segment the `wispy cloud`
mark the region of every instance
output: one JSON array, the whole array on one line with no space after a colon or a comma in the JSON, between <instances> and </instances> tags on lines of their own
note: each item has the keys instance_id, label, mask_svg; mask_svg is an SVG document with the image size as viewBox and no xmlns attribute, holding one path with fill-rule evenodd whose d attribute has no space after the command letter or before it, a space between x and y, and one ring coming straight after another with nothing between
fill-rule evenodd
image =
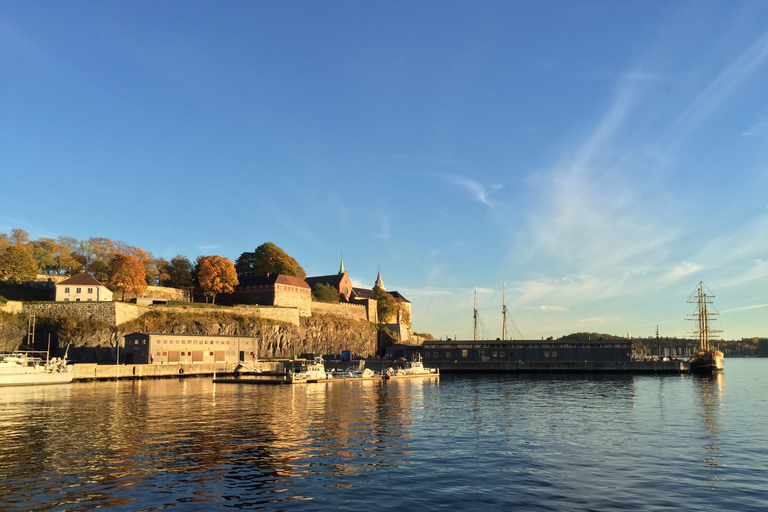
<instances>
[{"instance_id":1,"label":"wispy cloud","mask_svg":"<svg viewBox=\"0 0 768 512\"><path fill-rule=\"evenodd\" d=\"M383 215L380 220L380 229L378 232L374 232L373 235L375 237L385 241L390 239L391 237L390 219L388 215Z\"/></svg>"},{"instance_id":2,"label":"wispy cloud","mask_svg":"<svg viewBox=\"0 0 768 512\"><path fill-rule=\"evenodd\" d=\"M699 271L703 268L701 265L697 265L690 262L683 262L675 267L663 276L662 280L668 282L674 282L679 280L684 277L688 276L695 273Z\"/></svg>"},{"instance_id":3,"label":"wispy cloud","mask_svg":"<svg viewBox=\"0 0 768 512\"><path fill-rule=\"evenodd\" d=\"M689 105L683 112L675 124L675 131L686 131L697 124L714 111L729 97L756 71L760 68L768 57L768 31L761 36L730 65L717 76Z\"/></svg>"},{"instance_id":4,"label":"wispy cloud","mask_svg":"<svg viewBox=\"0 0 768 512\"><path fill-rule=\"evenodd\" d=\"M461 188L471 196L475 200L482 204L491 208L496 208L496 206L489 196L489 188L496 191L504 187L501 185L491 185L490 187L482 184L474 180L454 175L455 176L445 176L444 178L451 183Z\"/></svg>"}]
</instances>

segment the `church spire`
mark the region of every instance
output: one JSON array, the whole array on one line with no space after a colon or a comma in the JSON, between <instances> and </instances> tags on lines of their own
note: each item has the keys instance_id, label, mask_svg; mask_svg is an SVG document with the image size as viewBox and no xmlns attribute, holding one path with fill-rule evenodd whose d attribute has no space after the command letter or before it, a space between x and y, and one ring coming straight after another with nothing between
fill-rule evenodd
<instances>
[{"instance_id":1,"label":"church spire","mask_svg":"<svg viewBox=\"0 0 768 512\"><path fill-rule=\"evenodd\" d=\"M341 275L345 274L346 272L344 265L343 256L343 252L342 250L341 259L341 263L339 273Z\"/></svg>"},{"instance_id":2,"label":"church spire","mask_svg":"<svg viewBox=\"0 0 768 512\"><path fill-rule=\"evenodd\" d=\"M386 289L383 283L380 272L380 268L379 270L376 281L374 287L374 289L381 289L381 291L386 291Z\"/></svg>"}]
</instances>

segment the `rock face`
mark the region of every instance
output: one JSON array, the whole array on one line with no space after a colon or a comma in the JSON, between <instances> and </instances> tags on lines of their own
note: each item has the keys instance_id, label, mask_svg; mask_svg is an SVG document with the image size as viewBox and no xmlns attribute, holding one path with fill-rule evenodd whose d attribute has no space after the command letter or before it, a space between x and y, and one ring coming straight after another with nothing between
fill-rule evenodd
<instances>
[{"instance_id":1,"label":"rock face","mask_svg":"<svg viewBox=\"0 0 768 512\"><path fill-rule=\"evenodd\" d=\"M17 349L25 340L26 333L25 330L20 327L9 322L0 322L0 352L10 352Z\"/></svg>"},{"instance_id":2,"label":"rock face","mask_svg":"<svg viewBox=\"0 0 768 512\"><path fill-rule=\"evenodd\" d=\"M302 318L299 326L236 315L227 315L217 312L214 316L203 313L195 315L174 315L164 314L157 317L146 317L122 324L115 328L104 325L94 328L93 324L70 325L57 318L59 329L52 325L48 330L52 336L52 345L58 355L63 354L65 348L69 346L68 356L78 362L113 362L118 356L115 345L123 343L123 335L138 331L219 335L250 336L261 340L258 353L259 358L290 358L308 354L339 354L346 349L359 356L371 356L376 354L377 329L375 325L368 322L325 316ZM48 342L41 338L48 335L38 332L36 345L41 346Z\"/></svg>"}]
</instances>

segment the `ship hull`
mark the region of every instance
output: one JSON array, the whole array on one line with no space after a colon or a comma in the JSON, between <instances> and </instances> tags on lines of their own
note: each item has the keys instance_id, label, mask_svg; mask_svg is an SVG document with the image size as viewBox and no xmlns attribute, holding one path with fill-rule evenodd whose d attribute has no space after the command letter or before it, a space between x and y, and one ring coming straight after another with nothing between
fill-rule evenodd
<instances>
[{"instance_id":1,"label":"ship hull","mask_svg":"<svg viewBox=\"0 0 768 512\"><path fill-rule=\"evenodd\" d=\"M696 373L700 373L704 374L709 373L722 372L724 368L723 353L717 350L712 350L710 351L702 351L693 355L690 360L690 371Z\"/></svg>"}]
</instances>

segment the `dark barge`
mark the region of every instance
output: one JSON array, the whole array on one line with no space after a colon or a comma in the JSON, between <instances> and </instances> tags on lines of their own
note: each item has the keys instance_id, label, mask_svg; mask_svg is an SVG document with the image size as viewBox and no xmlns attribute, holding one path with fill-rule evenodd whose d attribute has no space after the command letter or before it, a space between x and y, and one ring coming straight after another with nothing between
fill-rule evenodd
<instances>
[{"instance_id":1,"label":"dark barge","mask_svg":"<svg viewBox=\"0 0 768 512\"><path fill-rule=\"evenodd\" d=\"M549 340L427 340L423 342L422 355L425 366L438 369L445 373L494 372L567 373L657 373L680 374L689 372L688 363L681 361L639 361L632 358L633 349L631 340L573 339Z\"/></svg>"}]
</instances>

